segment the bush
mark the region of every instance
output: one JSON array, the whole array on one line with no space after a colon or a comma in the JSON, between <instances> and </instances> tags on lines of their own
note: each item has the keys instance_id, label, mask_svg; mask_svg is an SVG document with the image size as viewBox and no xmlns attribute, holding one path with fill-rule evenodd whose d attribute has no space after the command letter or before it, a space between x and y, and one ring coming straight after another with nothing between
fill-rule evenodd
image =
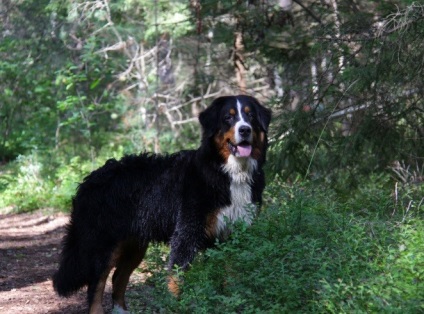
<instances>
[{"instance_id":1,"label":"bush","mask_svg":"<svg viewBox=\"0 0 424 314\"><path fill-rule=\"evenodd\" d=\"M1 173L0 182L0 189L1 193L0 204L0 208L8 206L15 212L28 212L33 210L52 207L57 210L62 210L69 211L71 207L72 196L74 195L79 182L90 172L104 163L106 159L113 157L120 158L123 153L123 148L119 147L112 151L111 149L105 150L95 160L85 159L78 157L68 157L48 155L49 156L39 154L36 150L27 155L20 155L14 162L7 165L8 168Z\"/></svg>"},{"instance_id":2,"label":"bush","mask_svg":"<svg viewBox=\"0 0 424 314\"><path fill-rule=\"evenodd\" d=\"M0 200L0 207L13 205L14 206L22 211L29 211L36 208L39 208L40 204L44 203L49 199L50 195L49 191L51 187L49 183L42 178L43 165L40 160L36 152L27 156L19 155L15 162L10 173L14 172L16 175L10 175L2 176L3 187L2 196Z\"/></svg>"},{"instance_id":3,"label":"bush","mask_svg":"<svg viewBox=\"0 0 424 314\"><path fill-rule=\"evenodd\" d=\"M340 201L335 193L311 186L296 188L274 184L267 194L280 201L268 205L251 227L240 224L236 225L234 233L229 241L205 252L196 259L190 271L186 273L181 298L178 302L167 294L164 282L165 273L155 274L153 281L159 286L153 291L154 304L138 295L137 306L144 302L149 310L181 313L257 313L328 312L332 313L359 312L418 312L424 310L424 257L422 251L424 235L421 209L417 207L408 213L397 212L392 216L394 203L391 199L391 190L378 190L372 183L366 199L366 187L354 194L350 200Z\"/></svg>"}]
</instances>

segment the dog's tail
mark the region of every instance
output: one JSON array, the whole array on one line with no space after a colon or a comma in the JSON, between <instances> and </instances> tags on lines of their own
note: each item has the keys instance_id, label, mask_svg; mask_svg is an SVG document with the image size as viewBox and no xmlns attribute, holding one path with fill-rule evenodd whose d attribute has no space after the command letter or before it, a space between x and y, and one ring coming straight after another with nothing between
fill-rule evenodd
<instances>
[{"instance_id":1,"label":"dog's tail","mask_svg":"<svg viewBox=\"0 0 424 314\"><path fill-rule=\"evenodd\" d=\"M67 297L71 295L88 283L88 269L86 262L83 258L76 239L75 232L71 223L68 227L67 233L64 239L64 244L59 269L53 276L53 285L54 289L60 296Z\"/></svg>"}]
</instances>

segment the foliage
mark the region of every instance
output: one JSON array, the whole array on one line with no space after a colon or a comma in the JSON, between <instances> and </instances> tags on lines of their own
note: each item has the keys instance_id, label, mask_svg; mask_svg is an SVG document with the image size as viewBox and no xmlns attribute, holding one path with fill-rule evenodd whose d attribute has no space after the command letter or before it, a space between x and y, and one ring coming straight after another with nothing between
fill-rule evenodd
<instances>
[{"instance_id":1,"label":"foliage","mask_svg":"<svg viewBox=\"0 0 424 314\"><path fill-rule=\"evenodd\" d=\"M422 16L423 5L413 4L394 13L389 3L376 7L381 9L381 24L371 25L371 21L363 23L373 6L364 5L358 9L363 15L352 16L348 7L339 6L340 29L331 23L324 27L311 28L315 37L328 39L316 40L311 48L313 67L317 72L307 87L312 92L299 94L306 77L311 77L310 73L289 71L288 75L295 73L293 95L307 94L298 105L303 112L293 111L290 105L290 94L285 99L286 104L278 118L278 132L279 140L274 142L271 160L273 160L273 172L278 171L285 178L293 179L297 176L310 177L347 189L358 186L357 178L382 171L396 161L405 160L410 164L421 163L423 143L422 125L424 117L422 98L422 71L423 43L419 39L424 29ZM303 66L305 59L290 62L290 66ZM370 33L370 27L376 29ZM337 73L333 72L336 66Z\"/></svg>"},{"instance_id":2,"label":"foliage","mask_svg":"<svg viewBox=\"0 0 424 314\"><path fill-rule=\"evenodd\" d=\"M392 215L394 205L390 190L383 188L378 183L366 186L346 201L340 201L336 194L315 185L303 185L296 187L274 184L268 191L268 204L252 226L238 225L229 242L222 244L198 257L190 270L185 275L182 295L178 301L169 296L164 283L166 274L157 274L148 282L157 284L155 290L146 296L142 293L130 298L130 302L135 310L141 306L148 312L199 313L258 313L327 312L334 313L357 312L412 313L424 310L424 257L422 251L424 233L422 200L414 199L415 207L407 213L398 212Z\"/></svg>"},{"instance_id":3,"label":"foliage","mask_svg":"<svg viewBox=\"0 0 424 314\"><path fill-rule=\"evenodd\" d=\"M121 55L103 50L112 40L116 40L116 30L132 33L139 39L150 41L150 45L155 46L153 21L155 17L151 1L120 1L109 6L100 2L66 1L31 1L8 1L1 5L0 16L4 27L0 44L0 88L5 92L0 94L0 207L11 206L16 210L25 211L47 206L68 209L77 184L87 172L109 157L114 156L120 158L119 154L145 150L155 150L159 147L182 147L169 129L161 131L156 125L147 123L146 118L155 121L155 117L140 114L141 108L135 105L137 100L129 101L123 83L134 84L133 79L124 79L120 73L126 61ZM168 1L161 1L158 12L160 20L170 24L157 30L180 36L191 29L190 24L180 19L182 14L188 14L186 5L181 2L171 6ZM133 22L141 11L147 25L140 29ZM116 28L106 22L112 16L120 24ZM181 132L197 140L192 128L188 132L182 127ZM169 20L169 15L175 16L175 10L180 12L178 21ZM155 81L153 74L150 84Z\"/></svg>"},{"instance_id":4,"label":"foliage","mask_svg":"<svg viewBox=\"0 0 424 314\"><path fill-rule=\"evenodd\" d=\"M21 206L21 211L31 210L40 206L49 196L46 190L49 188L47 182L41 177L42 165L35 154L28 156L19 156L16 163L18 168L18 173L17 177L5 176L2 179L7 188L7 192L3 194L0 205L1 206L9 205L13 200L18 199Z\"/></svg>"},{"instance_id":5,"label":"foliage","mask_svg":"<svg viewBox=\"0 0 424 314\"><path fill-rule=\"evenodd\" d=\"M30 155L22 155L18 157L14 163L10 163L6 170L4 170L0 177L0 208L4 207L8 207L9 211L20 212L30 211L41 208L54 208L59 210L70 211L72 198L76 191L77 186L87 174L103 164L109 157L120 158L125 148L121 147L112 147L100 153L96 161L84 160L80 157L74 157L68 160L62 156L47 155L42 155L36 150L32 151Z\"/></svg>"}]
</instances>

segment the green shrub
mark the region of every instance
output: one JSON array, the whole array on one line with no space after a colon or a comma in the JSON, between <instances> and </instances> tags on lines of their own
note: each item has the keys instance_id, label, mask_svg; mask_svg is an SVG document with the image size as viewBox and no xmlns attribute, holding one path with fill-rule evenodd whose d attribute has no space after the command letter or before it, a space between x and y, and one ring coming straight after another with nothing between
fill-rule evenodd
<instances>
[{"instance_id":1,"label":"green shrub","mask_svg":"<svg viewBox=\"0 0 424 314\"><path fill-rule=\"evenodd\" d=\"M10 174L5 177L2 176L2 181L4 185L2 195L0 201L0 207L11 205L15 206L22 211L29 211L38 207L49 199L50 195L48 192L51 186L50 186L49 182L45 181L42 176L43 166L36 152L35 152L30 155L25 156L21 155L16 159L13 171L14 175Z\"/></svg>"},{"instance_id":2,"label":"green shrub","mask_svg":"<svg viewBox=\"0 0 424 314\"><path fill-rule=\"evenodd\" d=\"M313 186L292 187L275 184L268 191L267 199L273 202L266 207L252 226L237 224L230 240L198 256L191 268L184 276L183 292L178 302L166 292L165 271L156 274L149 282L157 285L147 297L137 294L136 308L143 304L143 309L154 312L195 313L296 313L319 312L341 313L398 312L408 313L424 311L424 257L422 252L424 235L421 209L407 213L395 212L392 216L394 205L390 189L378 189L374 184L352 193L351 199L341 201L336 194Z\"/></svg>"},{"instance_id":3,"label":"green shrub","mask_svg":"<svg viewBox=\"0 0 424 314\"><path fill-rule=\"evenodd\" d=\"M19 156L13 163L9 163L8 170L1 173L0 182L0 189L1 193L0 202L0 208L8 206L12 208L16 212L26 212L42 208L53 208L57 210L70 210L72 197L75 193L79 182L90 172L104 163L106 159L113 157L120 158L123 153L123 147L117 147L114 152L110 149L102 151L100 156L92 160L88 159L84 160L80 157L75 157L51 156L43 156L34 150L31 154Z\"/></svg>"}]
</instances>

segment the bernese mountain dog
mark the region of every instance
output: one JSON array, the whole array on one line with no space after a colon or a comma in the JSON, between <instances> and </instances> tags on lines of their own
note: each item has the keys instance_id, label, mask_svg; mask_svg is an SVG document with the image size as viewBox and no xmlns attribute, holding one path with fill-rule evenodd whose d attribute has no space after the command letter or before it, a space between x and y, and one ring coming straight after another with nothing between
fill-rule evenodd
<instances>
[{"instance_id":1,"label":"bernese mountain dog","mask_svg":"<svg viewBox=\"0 0 424 314\"><path fill-rule=\"evenodd\" d=\"M110 159L104 165L87 176L79 186L73 201L73 209L63 244L59 268L53 277L54 290L61 296L69 296L84 286L88 286L87 293L90 313L103 313L102 302L106 281L111 270L116 267L112 277L114 312L128 313L125 301L125 292L131 273L141 263L150 242L169 242L171 249L168 268L171 272L168 283L169 290L178 296L178 282L171 274L175 265L185 270L193 260L197 252L212 246L217 239L225 239L229 234L229 223L240 220L250 224L261 201L265 182L262 167L266 159L267 133L272 113L251 96L240 95L219 97L199 115L202 131L201 146L196 150L187 150L168 155L143 154L126 156L119 160Z\"/></svg>"}]
</instances>

